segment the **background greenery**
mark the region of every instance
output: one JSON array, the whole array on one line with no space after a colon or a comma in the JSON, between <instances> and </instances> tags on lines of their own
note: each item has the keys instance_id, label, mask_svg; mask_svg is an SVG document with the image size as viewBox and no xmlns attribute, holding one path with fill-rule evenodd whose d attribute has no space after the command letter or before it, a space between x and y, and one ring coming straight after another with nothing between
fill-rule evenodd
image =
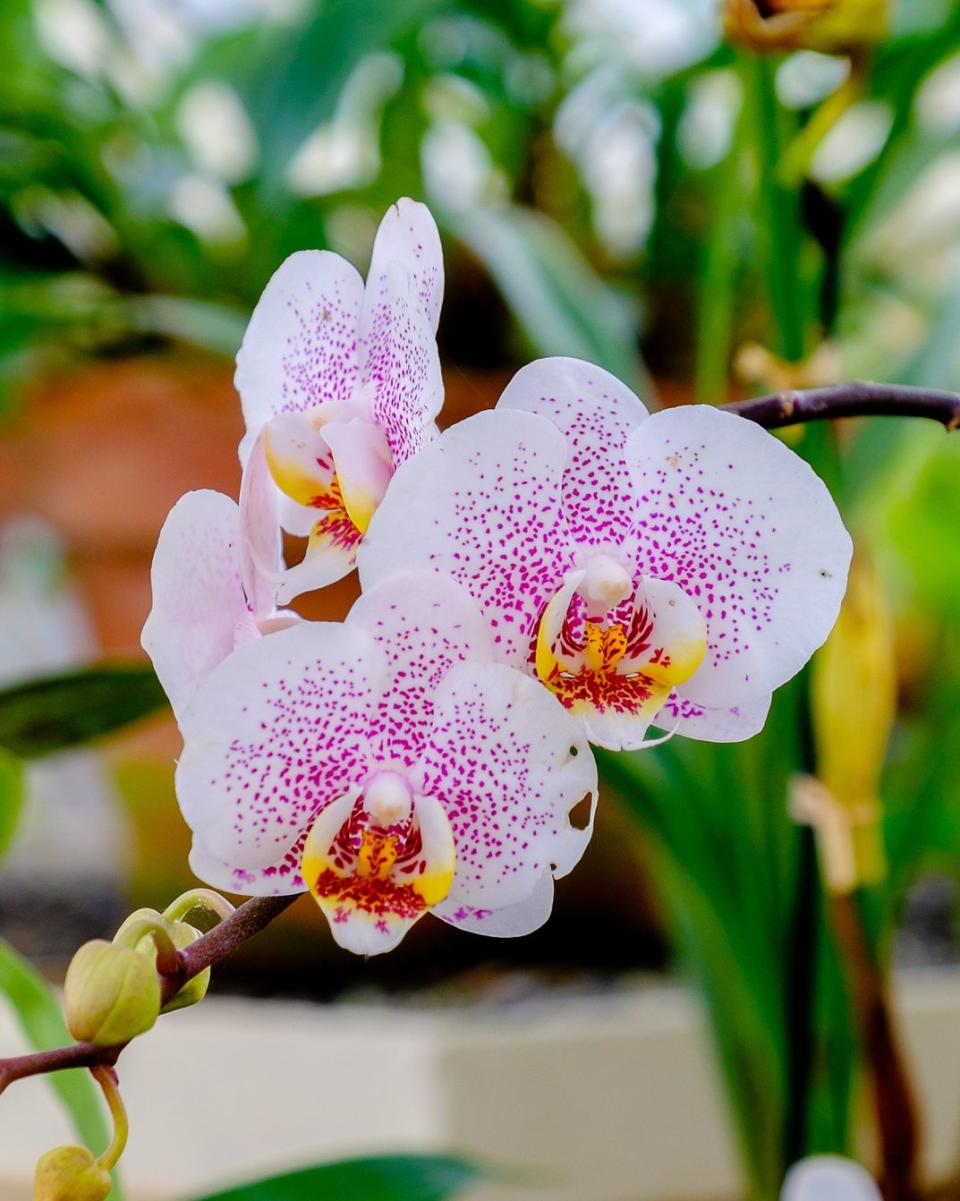
<instances>
[{"instance_id":1,"label":"background greenery","mask_svg":"<svg viewBox=\"0 0 960 1201\"><path fill-rule=\"evenodd\" d=\"M428 200L444 234L449 287L439 336L447 374L512 367L526 354L574 354L602 363L648 397L715 403L748 389L859 376L954 388L960 381L960 9L946 0L904 3L869 65L863 94L800 173L785 170L812 115L843 79L844 61L804 51L761 60L722 42L711 3L515 0L350 0L259 6L93 4L92 0L6 0L0 10L0 404L11 419L24 409L36 378L91 358L177 353L186 345L229 360L265 280L290 251L326 245L361 263L380 212L402 193ZM788 1163L813 1150L849 1150L859 1062L859 1039L825 911L810 835L787 818L787 783L796 772L816 770L805 677L780 691L765 732L745 745L718 747L678 740L653 752L601 759L609 790L631 819L670 924L677 958L703 991L753 1197L774 1199ZM960 601L960 448L936 430L880 421L840 430L807 428L793 443L829 482L859 543L877 561L896 623L900 705L882 784L889 878L860 897L879 963L886 963L906 887L922 873L960 870L960 641L953 616ZM149 675L122 671L76 676L0 695L0 845L11 837L22 793L18 760L86 740L151 709L159 700ZM44 985L8 947L0 958L0 984L38 1046L63 1037ZM410 1186L384 1163L398 1198L441 1197L461 1181L453 1166ZM84 1139L103 1141L81 1079L59 1082Z\"/></svg>"}]
</instances>

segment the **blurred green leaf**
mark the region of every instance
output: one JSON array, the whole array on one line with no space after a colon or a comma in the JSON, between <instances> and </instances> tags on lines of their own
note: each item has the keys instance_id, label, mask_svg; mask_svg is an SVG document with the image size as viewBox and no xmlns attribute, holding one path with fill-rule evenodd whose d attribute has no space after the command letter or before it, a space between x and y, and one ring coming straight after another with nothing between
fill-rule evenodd
<instances>
[{"instance_id":1,"label":"blurred green leaf","mask_svg":"<svg viewBox=\"0 0 960 1201\"><path fill-rule=\"evenodd\" d=\"M806 1149L845 1151L855 1045L844 990L816 888L808 873L809 831L798 829L787 814L788 778L806 768L803 736L804 690L799 680L778 689L763 733L744 743L712 745L678 738L653 752L597 756L604 779L613 788L646 836L652 871L689 968L706 1001L713 1037L754 1197L776 1197L786 1168L799 1151L792 1143L798 1138Z\"/></svg>"},{"instance_id":2,"label":"blurred green leaf","mask_svg":"<svg viewBox=\"0 0 960 1201\"><path fill-rule=\"evenodd\" d=\"M0 991L11 1005L31 1050L43 1050L66 1044L72 1041L63 1021L57 999L42 977L5 941L0 938ZM80 1140L97 1154L108 1144L110 1136L104 1119L99 1091L85 1070L75 1069L49 1074L46 1079L59 1098ZM115 1184L113 1196L119 1200L119 1187Z\"/></svg>"},{"instance_id":3,"label":"blurred green leaf","mask_svg":"<svg viewBox=\"0 0 960 1201\"><path fill-rule=\"evenodd\" d=\"M318 1201L323 1198L333 1201L446 1201L483 1177L484 1173L476 1166L458 1158L397 1155L344 1161L305 1169L243 1185L204 1197L201 1201Z\"/></svg>"},{"instance_id":4,"label":"blurred green leaf","mask_svg":"<svg viewBox=\"0 0 960 1201\"><path fill-rule=\"evenodd\" d=\"M409 0L401 5L394 0L322 0L306 24L285 30L262 45L262 60L242 91L260 139L266 180L274 186L298 149L318 126L332 117L344 86L359 62L371 52L384 50L409 31L418 31L428 13L437 7L441 0Z\"/></svg>"},{"instance_id":5,"label":"blurred green leaf","mask_svg":"<svg viewBox=\"0 0 960 1201\"><path fill-rule=\"evenodd\" d=\"M643 395L650 393L636 350L632 306L617 296L596 274L561 227L540 213L514 206L500 210L477 210L465 215L442 216L443 224L483 263L499 287L529 341L539 356L564 355L582 358L601 365Z\"/></svg>"},{"instance_id":6,"label":"blurred green leaf","mask_svg":"<svg viewBox=\"0 0 960 1201\"><path fill-rule=\"evenodd\" d=\"M164 707L167 699L153 671L144 667L101 666L67 674L37 679L0 691L0 747L26 758L36 757L90 741Z\"/></svg>"},{"instance_id":7,"label":"blurred green leaf","mask_svg":"<svg viewBox=\"0 0 960 1201\"><path fill-rule=\"evenodd\" d=\"M0 750L0 860L5 853L15 832L24 798L23 766L16 756Z\"/></svg>"}]
</instances>

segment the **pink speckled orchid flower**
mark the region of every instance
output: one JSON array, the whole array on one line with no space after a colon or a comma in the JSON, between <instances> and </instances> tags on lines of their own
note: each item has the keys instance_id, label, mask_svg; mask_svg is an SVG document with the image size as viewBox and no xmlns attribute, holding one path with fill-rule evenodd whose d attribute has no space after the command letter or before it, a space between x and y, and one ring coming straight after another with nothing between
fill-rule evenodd
<instances>
[{"instance_id":1,"label":"pink speckled orchid flower","mask_svg":"<svg viewBox=\"0 0 960 1201\"><path fill-rule=\"evenodd\" d=\"M504 660L538 678L580 719L590 741L612 749L639 749L650 725L717 742L745 739L762 728L773 690L794 675L824 639L838 616L852 545L826 488L806 464L771 435L740 417L703 406L687 406L650 415L632 392L607 372L578 360L558 358L532 362L510 382L495 411L461 422L399 471L366 536L359 561L363 586L372 586L403 566L431 566L465 584L485 612Z\"/></svg>"},{"instance_id":2,"label":"pink speckled orchid flower","mask_svg":"<svg viewBox=\"0 0 960 1201\"><path fill-rule=\"evenodd\" d=\"M499 936L525 934L543 924L552 908L553 879L574 867L589 840L596 797L596 766L577 724L549 694L525 675L497 661L488 626L471 597L450 579L424 571L399 574L360 598L343 624L306 622L240 646L209 673L179 717L185 745L177 770L177 796L194 837L190 866L211 885L247 895L289 894L309 889L328 919L336 942L365 955L390 950L429 909L452 925ZM584 829L573 825L569 814L586 797L590 810Z\"/></svg>"},{"instance_id":3,"label":"pink speckled orchid flower","mask_svg":"<svg viewBox=\"0 0 960 1201\"><path fill-rule=\"evenodd\" d=\"M237 647L300 620L293 612L275 609L273 587L257 568L249 552L246 529L237 503L223 494L207 489L185 494L172 509L161 530L151 570L153 605L142 633L142 645L149 655L176 715L180 716L203 679ZM278 570L280 561L279 527L271 509L259 514L250 506L247 520L256 526L258 540L267 564Z\"/></svg>"},{"instance_id":4,"label":"pink speckled orchid flower","mask_svg":"<svg viewBox=\"0 0 960 1201\"><path fill-rule=\"evenodd\" d=\"M304 591L324 586L352 571L362 537L395 469L435 436L434 420L442 404L443 390L435 338L443 291L442 253L436 226L426 206L403 198L386 213L376 236L366 286L352 264L328 251L303 251L291 255L272 277L255 309L237 357L236 386L240 395L247 431L240 447L241 461L253 477L244 494L254 498L263 488L277 490L283 527L309 539L303 561L286 571L263 569L284 603ZM254 558L261 557L259 543L250 539Z\"/></svg>"},{"instance_id":5,"label":"pink speckled orchid flower","mask_svg":"<svg viewBox=\"0 0 960 1201\"><path fill-rule=\"evenodd\" d=\"M857 1163L839 1156L822 1154L800 1161L791 1168L784 1183L780 1201L881 1201L880 1191L868 1172Z\"/></svg>"}]
</instances>

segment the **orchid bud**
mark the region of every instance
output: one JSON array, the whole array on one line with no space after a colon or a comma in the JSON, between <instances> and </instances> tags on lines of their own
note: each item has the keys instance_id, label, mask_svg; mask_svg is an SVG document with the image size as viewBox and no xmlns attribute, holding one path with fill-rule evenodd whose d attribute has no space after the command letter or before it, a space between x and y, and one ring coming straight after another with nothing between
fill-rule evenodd
<instances>
[{"instance_id":1,"label":"orchid bud","mask_svg":"<svg viewBox=\"0 0 960 1201\"><path fill-rule=\"evenodd\" d=\"M755 51L772 53L800 49L814 50L825 53L850 53L884 40L887 35L892 0L764 0L723 0L724 29L729 39Z\"/></svg>"},{"instance_id":2,"label":"orchid bud","mask_svg":"<svg viewBox=\"0 0 960 1201\"><path fill-rule=\"evenodd\" d=\"M211 971L208 967L190 979L169 1002L163 1006L162 1012L166 1013L198 1003L205 997L211 979ZM173 943L179 951L185 949L202 936L201 932L188 923L179 921L171 923L170 933Z\"/></svg>"},{"instance_id":3,"label":"orchid bud","mask_svg":"<svg viewBox=\"0 0 960 1201\"><path fill-rule=\"evenodd\" d=\"M812 704L818 780L841 809L850 832L854 870L852 884L875 882L883 877L885 866L879 825L880 813L878 785L896 709L896 674L893 632L876 575L866 558L856 556L851 570L847 594L833 631L814 662L812 678Z\"/></svg>"},{"instance_id":4,"label":"orchid bud","mask_svg":"<svg viewBox=\"0 0 960 1201\"><path fill-rule=\"evenodd\" d=\"M86 1147L71 1145L65 1145L46 1152L37 1162L35 1174L34 1201L105 1201L111 1190L111 1178L109 1172L98 1162Z\"/></svg>"},{"instance_id":5,"label":"orchid bud","mask_svg":"<svg viewBox=\"0 0 960 1201\"><path fill-rule=\"evenodd\" d=\"M68 969L64 986L64 1006L68 1028L75 1039L103 1046L126 1042L152 1028L160 1010L161 988L155 965L155 956L133 948L117 946L103 940L93 940L81 946L74 956Z\"/></svg>"}]
</instances>

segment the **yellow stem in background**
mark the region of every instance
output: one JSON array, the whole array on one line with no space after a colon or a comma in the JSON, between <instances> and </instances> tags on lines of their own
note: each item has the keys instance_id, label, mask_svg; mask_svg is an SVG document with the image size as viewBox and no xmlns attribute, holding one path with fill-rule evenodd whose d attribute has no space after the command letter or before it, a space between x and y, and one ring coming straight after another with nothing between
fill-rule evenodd
<instances>
[{"instance_id":1,"label":"yellow stem in background","mask_svg":"<svg viewBox=\"0 0 960 1201\"><path fill-rule=\"evenodd\" d=\"M110 1172L115 1166L125 1150L129 1132L129 1125L126 1110L119 1091L113 1069L105 1066L91 1067L91 1074L100 1086L110 1111L114 1129L114 1136L111 1143L96 1162L104 1170Z\"/></svg>"},{"instance_id":2,"label":"yellow stem in background","mask_svg":"<svg viewBox=\"0 0 960 1201\"><path fill-rule=\"evenodd\" d=\"M816 752L816 772L820 790L812 807L808 804L809 818L818 830L826 885L835 893L849 892L861 885L873 885L883 879L886 870L882 831L882 806L879 796L879 783L896 711L897 689L894 635L880 584L869 559L858 549L851 568L848 589L835 628L813 662L811 687L812 715Z\"/></svg>"},{"instance_id":3,"label":"yellow stem in background","mask_svg":"<svg viewBox=\"0 0 960 1201\"><path fill-rule=\"evenodd\" d=\"M807 123L786 149L776 171L779 181L784 187L795 188L807 177L815 153L843 115L850 110L863 93L866 80L864 64L858 56L851 59L850 74L841 86L821 103Z\"/></svg>"}]
</instances>

